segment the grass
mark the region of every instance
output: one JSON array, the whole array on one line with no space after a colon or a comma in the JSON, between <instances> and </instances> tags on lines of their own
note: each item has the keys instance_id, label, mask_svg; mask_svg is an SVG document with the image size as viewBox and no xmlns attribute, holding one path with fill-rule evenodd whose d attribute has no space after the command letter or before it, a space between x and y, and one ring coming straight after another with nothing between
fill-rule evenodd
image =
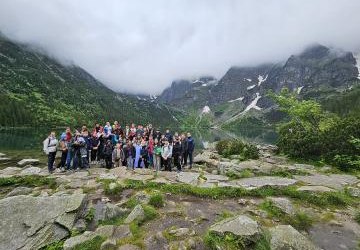
<instances>
[{"instance_id":1,"label":"grass","mask_svg":"<svg viewBox=\"0 0 360 250\"><path fill-rule=\"evenodd\" d=\"M357 223L360 224L360 211L356 213L355 218L354 218Z\"/></svg>"},{"instance_id":2,"label":"grass","mask_svg":"<svg viewBox=\"0 0 360 250\"><path fill-rule=\"evenodd\" d=\"M210 249L241 250L249 249L262 250L271 250L270 243L270 236L268 232L262 232L259 238L256 239L246 240L242 238L231 233L226 233L223 235L219 235L215 233L208 231L204 237L204 242L206 246Z\"/></svg>"},{"instance_id":3,"label":"grass","mask_svg":"<svg viewBox=\"0 0 360 250\"><path fill-rule=\"evenodd\" d=\"M246 245L243 239L231 233L226 233L223 235L219 235L215 233L211 232L207 232L205 236L204 237L204 242L206 246L210 249L219 249L234 250L245 249Z\"/></svg>"},{"instance_id":4,"label":"grass","mask_svg":"<svg viewBox=\"0 0 360 250\"><path fill-rule=\"evenodd\" d=\"M164 198L162 194L161 193L157 193L155 194L154 194L150 196L149 205L152 205L154 207L159 208L164 206Z\"/></svg>"},{"instance_id":5,"label":"grass","mask_svg":"<svg viewBox=\"0 0 360 250\"><path fill-rule=\"evenodd\" d=\"M93 207L91 207L88 211L86 215L85 214L85 219L88 223L92 221L94 219L95 215L95 208Z\"/></svg>"},{"instance_id":6,"label":"grass","mask_svg":"<svg viewBox=\"0 0 360 250\"><path fill-rule=\"evenodd\" d=\"M345 207L350 205L358 204L356 200L344 192L339 191L337 192L313 193L297 191L296 186L282 187L265 187L249 190L243 188L231 187L222 187L204 188L187 184L162 184L151 182L145 183L141 181L129 180L125 180L119 187L118 192L121 193L124 189L147 190L153 190L155 189L163 192L175 194L190 195L203 198L221 199L228 198L253 197L258 197L262 198L270 196L286 196L298 200L302 202L320 207ZM107 188L108 182L104 182L104 189L106 193Z\"/></svg>"},{"instance_id":7,"label":"grass","mask_svg":"<svg viewBox=\"0 0 360 250\"><path fill-rule=\"evenodd\" d=\"M63 250L63 248L64 240L60 241L58 241L46 246L41 248L41 250Z\"/></svg>"},{"instance_id":8,"label":"grass","mask_svg":"<svg viewBox=\"0 0 360 250\"><path fill-rule=\"evenodd\" d=\"M309 175L309 173L305 171L294 169L278 169L272 170L268 173L258 172L253 172L249 169L245 169L237 172L233 171L228 171L226 174L231 180L243 178L247 178L255 176L277 176L287 178L293 178L294 175Z\"/></svg>"},{"instance_id":9,"label":"grass","mask_svg":"<svg viewBox=\"0 0 360 250\"><path fill-rule=\"evenodd\" d=\"M149 205L142 205L144 212L144 218L141 220L136 220L129 224L130 230L132 234L132 236L127 237L123 238L117 242L117 245L121 246L122 245L128 244L132 244L137 246L143 249L145 248L144 241L145 233L142 227L141 226L145 223L156 218L158 214L154 207L153 207Z\"/></svg>"},{"instance_id":10,"label":"grass","mask_svg":"<svg viewBox=\"0 0 360 250\"><path fill-rule=\"evenodd\" d=\"M90 240L84 242L75 246L72 250L96 250L100 249L101 244L106 240L105 238L100 236L96 236L96 237Z\"/></svg>"},{"instance_id":11,"label":"grass","mask_svg":"<svg viewBox=\"0 0 360 250\"><path fill-rule=\"evenodd\" d=\"M35 187L45 186L49 188L54 189L58 186L54 178L50 178L42 176L36 176L32 175L30 176L16 176L10 177L0 178L0 187L16 186L20 186Z\"/></svg>"},{"instance_id":12,"label":"grass","mask_svg":"<svg viewBox=\"0 0 360 250\"><path fill-rule=\"evenodd\" d=\"M260 204L259 208L267 212L268 216L272 219L273 218L275 218L286 224L290 224L291 225L295 228L299 230L307 230L311 227L314 222L314 219L305 213L303 212L298 212L293 215L290 215L286 214L280 209L273 204L274 203L270 201L266 201L261 204Z\"/></svg>"},{"instance_id":13,"label":"grass","mask_svg":"<svg viewBox=\"0 0 360 250\"><path fill-rule=\"evenodd\" d=\"M220 221L234 216L234 214L232 212L225 210L224 211L223 210L219 216L218 215L217 221Z\"/></svg>"}]
</instances>

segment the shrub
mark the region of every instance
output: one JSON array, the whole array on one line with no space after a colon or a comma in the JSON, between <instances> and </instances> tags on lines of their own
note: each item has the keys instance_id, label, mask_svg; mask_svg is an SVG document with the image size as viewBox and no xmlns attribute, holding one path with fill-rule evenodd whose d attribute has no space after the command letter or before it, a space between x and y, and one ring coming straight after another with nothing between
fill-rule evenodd
<instances>
[{"instance_id":1,"label":"shrub","mask_svg":"<svg viewBox=\"0 0 360 250\"><path fill-rule=\"evenodd\" d=\"M220 155L225 156L223 157L228 157L232 155L239 155L242 160L251 159L257 159L259 158L259 154L258 150L255 145L245 143L240 140L234 139L230 140L225 140L219 141L216 145L216 149Z\"/></svg>"},{"instance_id":2,"label":"shrub","mask_svg":"<svg viewBox=\"0 0 360 250\"><path fill-rule=\"evenodd\" d=\"M162 194L158 193L151 195L149 202L149 205L151 205L157 208L163 207L164 205L164 199Z\"/></svg>"},{"instance_id":3,"label":"shrub","mask_svg":"<svg viewBox=\"0 0 360 250\"><path fill-rule=\"evenodd\" d=\"M100 236L96 236L96 237L90 240L83 242L80 244L76 245L73 249L74 250L96 250L100 249L101 244L105 241L105 238Z\"/></svg>"},{"instance_id":4,"label":"shrub","mask_svg":"<svg viewBox=\"0 0 360 250\"><path fill-rule=\"evenodd\" d=\"M355 221L359 224L360 224L360 211L356 213L355 217Z\"/></svg>"},{"instance_id":5,"label":"shrub","mask_svg":"<svg viewBox=\"0 0 360 250\"><path fill-rule=\"evenodd\" d=\"M95 208L91 207L88 211L86 215L85 214L85 219L88 223L92 221L94 219L95 215Z\"/></svg>"},{"instance_id":6,"label":"shrub","mask_svg":"<svg viewBox=\"0 0 360 250\"><path fill-rule=\"evenodd\" d=\"M246 246L244 241L242 238L235 235L231 233L226 233L222 236L216 234L208 231L204 237L204 241L207 247L208 245L209 249L225 249L230 250L245 249Z\"/></svg>"},{"instance_id":7,"label":"shrub","mask_svg":"<svg viewBox=\"0 0 360 250\"><path fill-rule=\"evenodd\" d=\"M312 225L314 221L312 218L305 213L303 212L299 212L292 216L287 219L288 223L298 230L308 230Z\"/></svg>"},{"instance_id":8,"label":"shrub","mask_svg":"<svg viewBox=\"0 0 360 250\"><path fill-rule=\"evenodd\" d=\"M326 163L333 164L342 170L356 170L360 169L360 114L352 113L342 119L333 113L325 112L318 103L312 100L299 100L287 90L283 89L280 95L270 94L279 106L281 111L285 112L289 116L290 120L281 125L279 131L279 136L277 144L281 152L285 153L291 157L309 160L325 160Z\"/></svg>"}]
</instances>

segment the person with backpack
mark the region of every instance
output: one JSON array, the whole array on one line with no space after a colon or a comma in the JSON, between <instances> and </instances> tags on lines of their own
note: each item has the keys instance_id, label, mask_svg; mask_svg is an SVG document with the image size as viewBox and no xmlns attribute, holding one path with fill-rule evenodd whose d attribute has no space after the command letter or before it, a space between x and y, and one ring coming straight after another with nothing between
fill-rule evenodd
<instances>
[{"instance_id":1,"label":"person with backpack","mask_svg":"<svg viewBox=\"0 0 360 250\"><path fill-rule=\"evenodd\" d=\"M187 146L188 152L187 150L187 155L189 159L190 164L189 169L191 169L193 164L193 154L195 147L195 143L193 138L192 138L190 133L187 133Z\"/></svg>"},{"instance_id":2,"label":"person with backpack","mask_svg":"<svg viewBox=\"0 0 360 250\"><path fill-rule=\"evenodd\" d=\"M48 156L48 169L49 173L53 173L54 170L53 167L55 160L57 150L58 140L56 139L56 135L54 131L52 131L49 135L43 142L43 146L44 154L45 152Z\"/></svg>"},{"instance_id":3,"label":"person with backpack","mask_svg":"<svg viewBox=\"0 0 360 250\"><path fill-rule=\"evenodd\" d=\"M112 160L113 162L115 167L119 167L123 165L122 164L125 158L125 154L123 150L122 145L121 143L117 143L114 150L113 151L112 156Z\"/></svg>"},{"instance_id":4,"label":"person with backpack","mask_svg":"<svg viewBox=\"0 0 360 250\"><path fill-rule=\"evenodd\" d=\"M161 156L162 156L164 167L166 171L171 171L171 167L170 162L172 155L172 146L170 145L168 140L165 140L164 142L164 146L162 148Z\"/></svg>"}]
</instances>

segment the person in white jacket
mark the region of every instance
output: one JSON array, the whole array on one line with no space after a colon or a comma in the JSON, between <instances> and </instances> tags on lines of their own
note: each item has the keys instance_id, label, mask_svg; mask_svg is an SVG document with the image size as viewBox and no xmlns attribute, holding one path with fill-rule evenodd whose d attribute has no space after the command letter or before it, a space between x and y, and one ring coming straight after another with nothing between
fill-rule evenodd
<instances>
[{"instance_id":1,"label":"person in white jacket","mask_svg":"<svg viewBox=\"0 0 360 250\"><path fill-rule=\"evenodd\" d=\"M55 159L58 144L58 140L56 139L56 135L54 131L52 131L48 137L43 141L43 148L44 152L48 155L48 169L49 173L52 173L54 171L53 167Z\"/></svg>"},{"instance_id":2,"label":"person in white jacket","mask_svg":"<svg viewBox=\"0 0 360 250\"><path fill-rule=\"evenodd\" d=\"M171 171L171 167L170 162L172 155L172 146L170 145L168 140L165 140L164 142L164 146L162 148L161 154L163 161L164 166L166 171Z\"/></svg>"}]
</instances>

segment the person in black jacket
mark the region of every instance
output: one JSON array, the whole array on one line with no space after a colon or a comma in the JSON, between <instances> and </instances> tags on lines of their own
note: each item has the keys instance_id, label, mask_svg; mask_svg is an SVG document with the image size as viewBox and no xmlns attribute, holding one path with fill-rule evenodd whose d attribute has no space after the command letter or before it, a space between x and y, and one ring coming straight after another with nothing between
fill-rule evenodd
<instances>
[{"instance_id":1,"label":"person in black jacket","mask_svg":"<svg viewBox=\"0 0 360 250\"><path fill-rule=\"evenodd\" d=\"M178 137L174 137L173 149L172 154L174 160L174 164L177 168L177 172L180 172L181 170L181 166L180 159L182 151L180 140L180 138Z\"/></svg>"},{"instance_id":2,"label":"person in black jacket","mask_svg":"<svg viewBox=\"0 0 360 250\"><path fill-rule=\"evenodd\" d=\"M187 162L188 148L187 139L185 135L186 134L181 134L181 162L183 169L186 166Z\"/></svg>"},{"instance_id":3,"label":"person in black jacket","mask_svg":"<svg viewBox=\"0 0 360 250\"><path fill-rule=\"evenodd\" d=\"M193 163L193 154L195 147L195 143L193 138L192 138L190 133L187 133L187 153L190 163L190 167L189 167L191 170Z\"/></svg>"},{"instance_id":4,"label":"person in black jacket","mask_svg":"<svg viewBox=\"0 0 360 250\"><path fill-rule=\"evenodd\" d=\"M165 138L167 138L167 139L171 145L172 141L173 143L173 135L171 134L169 129L166 129Z\"/></svg>"},{"instance_id":5,"label":"person in black jacket","mask_svg":"<svg viewBox=\"0 0 360 250\"><path fill-rule=\"evenodd\" d=\"M104 148L104 153L106 168L110 169L110 167L111 169L113 164L112 160L113 146L111 140L107 140Z\"/></svg>"}]
</instances>

